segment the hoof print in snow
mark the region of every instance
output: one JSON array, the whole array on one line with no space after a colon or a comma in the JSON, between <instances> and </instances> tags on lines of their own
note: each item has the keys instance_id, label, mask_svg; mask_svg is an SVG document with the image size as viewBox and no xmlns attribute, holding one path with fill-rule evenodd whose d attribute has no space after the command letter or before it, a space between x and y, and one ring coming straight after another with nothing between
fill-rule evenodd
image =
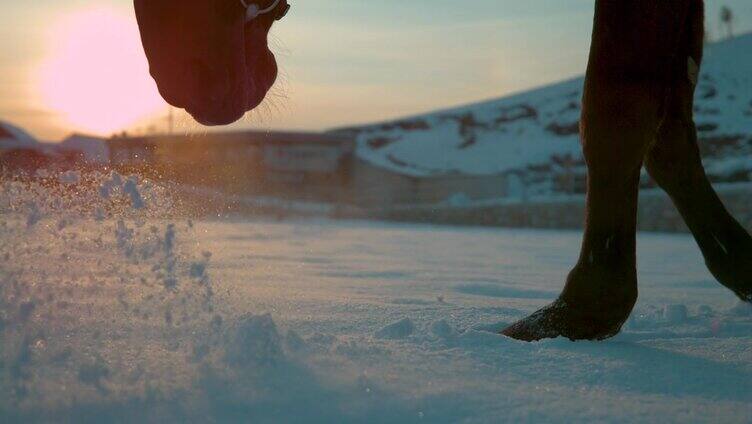
<instances>
[{"instance_id":1,"label":"hoof print in snow","mask_svg":"<svg viewBox=\"0 0 752 424\"><path fill-rule=\"evenodd\" d=\"M379 330L375 335L377 338L384 339L403 339L409 337L414 331L415 327L412 321L408 318L403 318L403 319L388 325Z\"/></svg>"}]
</instances>

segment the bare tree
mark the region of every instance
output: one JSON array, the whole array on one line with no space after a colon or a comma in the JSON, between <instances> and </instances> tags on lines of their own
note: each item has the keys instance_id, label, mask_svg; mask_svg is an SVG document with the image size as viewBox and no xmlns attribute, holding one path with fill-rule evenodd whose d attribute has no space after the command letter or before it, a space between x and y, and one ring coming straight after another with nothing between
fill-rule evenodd
<instances>
[{"instance_id":1,"label":"bare tree","mask_svg":"<svg viewBox=\"0 0 752 424\"><path fill-rule=\"evenodd\" d=\"M727 37L729 38L733 37L733 24L734 16L732 11L728 6L723 6L721 9L720 17L722 24L726 27L727 33Z\"/></svg>"}]
</instances>

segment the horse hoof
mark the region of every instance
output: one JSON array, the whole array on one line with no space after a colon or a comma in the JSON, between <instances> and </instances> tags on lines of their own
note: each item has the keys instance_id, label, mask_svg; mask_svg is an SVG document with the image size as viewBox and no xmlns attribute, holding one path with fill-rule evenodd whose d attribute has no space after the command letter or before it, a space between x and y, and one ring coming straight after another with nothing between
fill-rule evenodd
<instances>
[{"instance_id":1,"label":"horse hoof","mask_svg":"<svg viewBox=\"0 0 752 424\"><path fill-rule=\"evenodd\" d=\"M625 314L600 314L578 308L568 305L566 301L560 299L525 318L505 328L500 334L519 340L531 342L549 338L566 337L573 341L580 340L603 340L615 336L619 331L629 315L630 307Z\"/></svg>"}]
</instances>

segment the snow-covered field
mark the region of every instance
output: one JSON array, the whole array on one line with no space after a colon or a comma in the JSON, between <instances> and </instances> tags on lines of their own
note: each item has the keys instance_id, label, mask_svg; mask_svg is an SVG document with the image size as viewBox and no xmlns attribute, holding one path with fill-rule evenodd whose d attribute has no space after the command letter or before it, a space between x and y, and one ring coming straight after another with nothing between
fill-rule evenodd
<instances>
[{"instance_id":1,"label":"snow-covered field","mask_svg":"<svg viewBox=\"0 0 752 424\"><path fill-rule=\"evenodd\" d=\"M752 422L752 311L711 279L691 238L681 235L640 234L639 241L641 299L624 332L613 340L597 343L557 340L528 344L495 335L499 328L554 299L578 253L579 232L461 228L314 220L281 222L226 219L190 221L165 212L175 206L159 188L114 176L92 181L70 174L47 186L4 184L0 196L0 421L265 422Z\"/></svg>"}]
</instances>

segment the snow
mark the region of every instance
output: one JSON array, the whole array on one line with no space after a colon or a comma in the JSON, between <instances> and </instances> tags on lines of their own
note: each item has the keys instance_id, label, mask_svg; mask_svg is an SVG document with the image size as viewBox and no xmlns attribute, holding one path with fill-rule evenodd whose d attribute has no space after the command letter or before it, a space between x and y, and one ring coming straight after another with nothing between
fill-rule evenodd
<instances>
[{"instance_id":1,"label":"snow","mask_svg":"<svg viewBox=\"0 0 752 424\"><path fill-rule=\"evenodd\" d=\"M415 324L408 318L403 318L380 329L375 335L376 338L387 339L403 339L408 337L415 331Z\"/></svg>"},{"instance_id":2,"label":"snow","mask_svg":"<svg viewBox=\"0 0 752 424\"><path fill-rule=\"evenodd\" d=\"M684 323L687 319L688 315L687 307L682 304L675 304L671 305L665 305L663 311L663 316L666 322L673 324L680 324ZM709 312L707 309L703 309L704 314Z\"/></svg>"},{"instance_id":3,"label":"snow","mask_svg":"<svg viewBox=\"0 0 752 424\"><path fill-rule=\"evenodd\" d=\"M72 171L67 171L59 175L58 179L61 183L69 185L73 185L79 183L81 177L80 172L71 170Z\"/></svg>"},{"instance_id":4,"label":"snow","mask_svg":"<svg viewBox=\"0 0 752 424\"><path fill-rule=\"evenodd\" d=\"M358 155L363 159L379 166L400 173L417 176L458 172L471 175L483 175L499 173L524 168L528 164L548 163L552 156L579 156L581 150L577 133L562 137L551 133L546 127L551 124L568 125L576 124L579 118L579 106L570 110L567 105L573 102L578 104L581 96L582 77L565 82L490 102L434 113L424 116L405 118L406 122L414 121L425 122L428 128L413 130L398 128L383 129L379 126L365 127L358 137ZM375 139L394 140L384 147L374 148L368 143ZM509 111L529 107L533 112L529 115L509 115ZM470 123L464 133L458 120L468 117L476 123ZM460 147L467 142L465 134L474 138L473 144L468 147Z\"/></svg>"},{"instance_id":5,"label":"snow","mask_svg":"<svg viewBox=\"0 0 752 424\"><path fill-rule=\"evenodd\" d=\"M386 169L406 175L423 176L459 173L470 175L486 175L513 172L523 173L531 166L550 165L556 169L568 161L572 167L583 162L577 129L580 114L583 76L529 91L480 103L408 117L393 121L349 128L341 130L355 135L358 141L357 155L364 160ZM717 171L720 177L727 177L730 172L752 172L752 54L752 33L708 45L696 94L695 116L702 144L709 145L704 154L711 175ZM736 140L733 146L723 148L723 139ZM717 140L721 142L720 152L715 152Z\"/></svg>"},{"instance_id":6,"label":"snow","mask_svg":"<svg viewBox=\"0 0 752 424\"><path fill-rule=\"evenodd\" d=\"M560 339L528 344L498 336L498 329L554 299L578 253L580 232L513 230L317 220L186 219L175 210L172 191L141 180L114 174L106 176L82 175L77 183L55 185L56 175L41 185L6 182L0 185L0 412L3 422L56 421L79 422L585 422L751 422L752 416L752 308L718 285L709 274L693 241L685 235L639 234L640 300L623 333L610 341L574 343ZM123 187L129 180L144 201L139 209Z\"/></svg>"},{"instance_id":7,"label":"snow","mask_svg":"<svg viewBox=\"0 0 752 424\"><path fill-rule=\"evenodd\" d=\"M230 332L227 341L225 359L229 364L242 367L263 367L275 363L283 357L282 340L272 316L268 313L261 315L249 315L240 318L235 329Z\"/></svg>"}]
</instances>

